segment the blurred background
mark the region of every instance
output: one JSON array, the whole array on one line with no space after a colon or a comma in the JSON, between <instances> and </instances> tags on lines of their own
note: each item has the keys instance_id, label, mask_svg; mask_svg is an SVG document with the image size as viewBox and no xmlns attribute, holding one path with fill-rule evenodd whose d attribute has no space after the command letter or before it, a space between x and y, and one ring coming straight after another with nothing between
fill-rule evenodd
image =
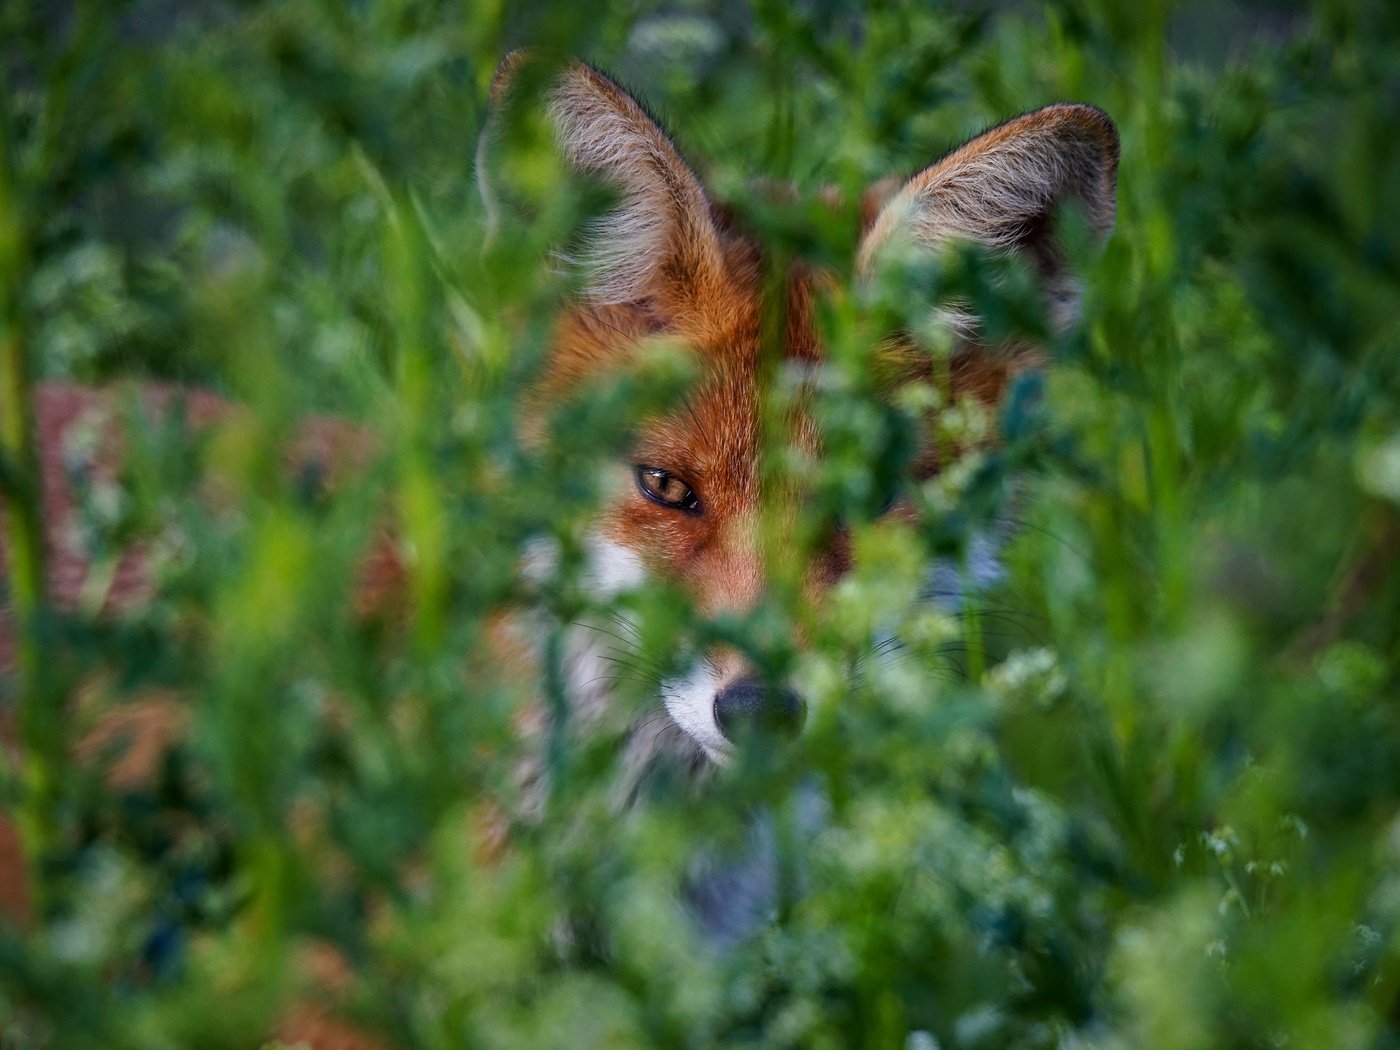
<instances>
[{"instance_id":1,"label":"blurred background","mask_svg":"<svg viewBox=\"0 0 1400 1050\"><path fill-rule=\"evenodd\" d=\"M12 563L5 590L17 639L1 679L10 847L0 870L0 1047L1096 1047L1400 1047L1400 6L1387 0L1268 3L545 2L5 2L0 4L0 305L7 390L34 406L56 382L100 389L105 422L77 421L49 453L72 505L61 531L68 576L27 592ZM606 202L564 176L541 136L524 135L505 165L514 197L504 233L488 241L475 161L495 65L519 45L552 62L585 57L639 92L717 196L784 252L821 260L849 284L853 233L816 200L919 169L983 128L1057 99L1100 105L1122 132L1118 226L1100 255L1083 257L1083 324L1047 341L1046 365L974 425L953 405L937 425L998 436L919 491L917 526L870 521L868 484L902 419L862 372L859 317L833 308L821 416L831 451L816 469L817 513L850 520L859 564L825 613L778 600L751 623L708 625L664 586L598 605L580 591L578 543L629 421L685 383L682 366L626 377L559 413L545 442L522 443L517 417L573 278L548 260ZM529 607L556 669L571 622L626 613L630 667L657 667L707 630L744 632L760 665L801 675L814 709L799 742L746 758L700 785L664 769L621 808L616 757L653 696L634 677L614 718L521 735L525 690L494 672L492 618ZM991 527L1007 533L1005 580L953 612L928 609L908 583ZM719 941L694 921L694 887L716 870L761 875L753 920ZM0 480L8 549L44 512L8 437ZM1022 312L978 266L946 266L927 295L967 293L1013 328ZM514 570L527 543L544 535L566 552L544 581L524 585ZM404 580L393 600L362 602L366 558ZM206 392L243 409L198 426L204 403L151 382ZM518 771L544 754L547 789L532 795ZM796 187L781 207L753 189L762 178ZM309 419L330 432L285 463ZM894 624L898 658L882 650L875 624Z\"/></svg>"}]
</instances>

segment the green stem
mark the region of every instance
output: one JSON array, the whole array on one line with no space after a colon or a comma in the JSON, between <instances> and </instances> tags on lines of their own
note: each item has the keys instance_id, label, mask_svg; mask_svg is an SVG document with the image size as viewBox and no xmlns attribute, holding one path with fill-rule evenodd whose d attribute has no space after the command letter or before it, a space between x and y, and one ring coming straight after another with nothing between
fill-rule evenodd
<instances>
[{"instance_id":1,"label":"green stem","mask_svg":"<svg viewBox=\"0 0 1400 1050\"><path fill-rule=\"evenodd\" d=\"M32 872L52 837L52 799L56 782L55 760L61 755L61 728L39 636L46 606L41 490L34 432L33 398L21 293L29 265L28 233L21 201L13 126L7 104L0 101L0 461L4 483L3 539L7 555L6 590L15 628L23 800L19 808L19 825Z\"/></svg>"}]
</instances>

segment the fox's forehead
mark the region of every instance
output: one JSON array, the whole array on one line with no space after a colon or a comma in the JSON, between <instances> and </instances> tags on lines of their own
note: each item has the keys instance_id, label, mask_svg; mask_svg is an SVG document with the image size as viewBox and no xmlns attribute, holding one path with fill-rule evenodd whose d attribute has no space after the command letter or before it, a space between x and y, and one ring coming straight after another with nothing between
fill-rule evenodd
<instances>
[{"instance_id":1,"label":"fox's forehead","mask_svg":"<svg viewBox=\"0 0 1400 1050\"><path fill-rule=\"evenodd\" d=\"M564 311L554 350L553 371L579 380L626 364L647 338L670 338L694 352L704 372L729 381L755 378L763 353L802 358L819 358L819 339L814 323L815 289L825 280L814 268L794 264L776 279L762 274L763 260L755 241L733 233L725 239L726 264L721 275L702 283L662 283L651 295L628 302L578 302Z\"/></svg>"},{"instance_id":2,"label":"fox's forehead","mask_svg":"<svg viewBox=\"0 0 1400 1050\"><path fill-rule=\"evenodd\" d=\"M577 304L565 313L557 335L546 384L563 393L627 368L652 340L672 341L693 356L695 379L675 405L638 421L634 458L684 475L692 484L730 488L727 502L757 498L757 466L768 387L785 362L820 360L820 342L813 315L815 277L808 271L794 267L774 292L764 297L751 249L743 246L726 282L693 299L674 298L622 304ZM781 416L784 441L807 447L815 446L815 430L798 405Z\"/></svg>"}]
</instances>

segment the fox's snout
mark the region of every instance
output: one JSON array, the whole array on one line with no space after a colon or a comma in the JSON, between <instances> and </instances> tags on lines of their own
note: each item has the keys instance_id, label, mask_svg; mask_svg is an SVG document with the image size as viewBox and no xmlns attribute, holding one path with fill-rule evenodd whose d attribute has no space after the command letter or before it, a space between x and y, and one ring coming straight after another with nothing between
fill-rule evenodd
<instances>
[{"instance_id":1,"label":"fox's snout","mask_svg":"<svg viewBox=\"0 0 1400 1050\"><path fill-rule=\"evenodd\" d=\"M732 744L741 742L745 737L755 734L790 736L799 732L805 719L806 703L795 690L786 686L771 686L756 677L742 677L722 687L715 695L713 705L715 722L726 739Z\"/></svg>"}]
</instances>

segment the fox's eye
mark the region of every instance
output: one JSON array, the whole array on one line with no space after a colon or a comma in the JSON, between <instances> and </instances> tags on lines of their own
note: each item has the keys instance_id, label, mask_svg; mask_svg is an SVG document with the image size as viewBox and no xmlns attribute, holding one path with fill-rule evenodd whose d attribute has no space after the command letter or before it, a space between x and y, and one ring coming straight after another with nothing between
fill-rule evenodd
<instances>
[{"instance_id":1,"label":"fox's eye","mask_svg":"<svg viewBox=\"0 0 1400 1050\"><path fill-rule=\"evenodd\" d=\"M692 488L678 477L663 469L638 464L635 468L638 487L644 496L661 505L693 514L699 512L699 502Z\"/></svg>"}]
</instances>

